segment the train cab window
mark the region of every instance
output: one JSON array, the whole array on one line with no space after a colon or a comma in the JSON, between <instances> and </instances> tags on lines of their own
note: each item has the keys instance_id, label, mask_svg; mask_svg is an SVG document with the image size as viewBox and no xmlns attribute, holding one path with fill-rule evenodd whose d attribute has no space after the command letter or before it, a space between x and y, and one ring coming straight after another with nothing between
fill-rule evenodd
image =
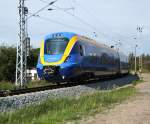
<instances>
[{"instance_id":1,"label":"train cab window","mask_svg":"<svg viewBox=\"0 0 150 124\"><path fill-rule=\"evenodd\" d=\"M69 41L69 39L63 38L57 38L53 39L47 39L45 42L45 54L52 54L50 55L59 54L63 54L66 48Z\"/></svg>"}]
</instances>

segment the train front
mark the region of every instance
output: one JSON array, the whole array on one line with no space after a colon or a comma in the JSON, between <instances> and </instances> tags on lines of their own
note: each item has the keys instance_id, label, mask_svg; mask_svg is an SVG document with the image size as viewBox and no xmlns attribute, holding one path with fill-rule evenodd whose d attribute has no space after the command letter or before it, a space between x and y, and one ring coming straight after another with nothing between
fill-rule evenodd
<instances>
[{"instance_id":1,"label":"train front","mask_svg":"<svg viewBox=\"0 0 150 124\"><path fill-rule=\"evenodd\" d=\"M67 79L72 76L73 76L73 68L75 68L76 67L78 63L77 64L78 53L77 53L75 48L74 47L76 43L77 39L77 37L75 34L71 33L56 33L54 34L48 35L42 43L41 46L39 58L37 66L37 71L40 78L49 81L61 81Z\"/></svg>"}]
</instances>

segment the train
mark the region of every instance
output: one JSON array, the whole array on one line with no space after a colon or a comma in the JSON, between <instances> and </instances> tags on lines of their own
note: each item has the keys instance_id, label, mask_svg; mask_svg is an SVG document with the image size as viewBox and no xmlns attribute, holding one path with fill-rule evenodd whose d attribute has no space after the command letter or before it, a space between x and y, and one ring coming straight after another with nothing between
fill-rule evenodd
<instances>
[{"instance_id":1,"label":"train","mask_svg":"<svg viewBox=\"0 0 150 124\"><path fill-rule=\"evenodd\" d=\"M87 80L91 78L105 77L110 76L129 74L129 64L128 57L124 54L115 49L84 36L76 34L77 33L67 32L56 32L58 33L53 33L46 36L42 42L41 44L40 53L38 59L37 67L37 72L40 79L43 79L47 81L70 81Z\"/></svg>"}]
</instances>

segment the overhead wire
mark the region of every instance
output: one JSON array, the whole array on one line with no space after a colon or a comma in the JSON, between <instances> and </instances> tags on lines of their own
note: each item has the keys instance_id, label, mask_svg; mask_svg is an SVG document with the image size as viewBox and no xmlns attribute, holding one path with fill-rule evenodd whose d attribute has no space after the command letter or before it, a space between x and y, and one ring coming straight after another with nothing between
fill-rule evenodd
<instances>
[{"instance_id":1,"label":"overhead wire","mask_svg":"<svg viewBox=\"0 0 150 124\"><path fill-rule=\"evenodd\" d=\"M110 37L111 39L115 39L115 38L109 35L103 34L105 33L100 32L92 25L88 23L79 17L67 11L63 8L59 7L55 5L51 4L51 1L50 3L44 0L39 0L42 2L48 4L42 8L27 18L28 19L32 17L32 16L36 16L36 14L42 11L47 8L51 5L60 10L72 16L81 23L85 25L90 28L93 33L95 34L95 32L100 34L106 37ZM66 26L71 28L75 28L77 29L84 30L82 29L81 28L69 25L67 25L63 23L53 20L52 19L39 16L38 17L44 20L50 21L51 22L56 23L60 25ZM56 2L58 0L54 1ZM81 8L83 9L82 6ZM92 13L91 15L93 15Z\"/></svg>"},{"instance_id":2,"label":"overhead wire","mask_svg":"<svg viewBox=\"0 0 150 124\"><path fill-rule=\"evenodd\" d=\"M106 25L104 26L111 30L108 30L112 32L112 33L122 37L126 38L128 37L124 36L121 34L117 32L113 32L109 26L104 23L96 16L95 15L91 10L87 9L80 4L76 2L78 1L75 1L75 2L77 5L78 6L84 11L87 13L87 12L90 13L90 16L94 17L94 18L104 25ZM115 38L111 37L114 39L117 39ZM88 15L89 15L89 14L88 13Z\"/></svg>"},{"instance_id":3,"label":"overhead wire","mask_svg":"<svg viewBox=\"0 0 150 124\"><path fill-rule=\"evenodd\" d=\"M61 25L65 27L76 29L80 30L84 30L84 31L86 30L79 27L74 26L63 23L49 18L44 17L39 15L35 15L34 17L39 18L42 20L48 21L53 23Z\"/></svg>"},{"instance_id":4,"label":"overhead wire","mask_svg":"<svg viewBox=\"0 0 150 124\"><path fill-rule=\"evenodd\" d=\"M108 38L115 40L117 39L115 38L114 37L99 31L98 30L97 28L90 24L85 21L79 17L67 11L66 11L60 7L59 7L55 5L51 5L58 9L64 12L69 15L70 15L80 22L81 23L85 25L90 28L90 32L91 30L92 32L95 36L96 38L98 36L99 37L97 34L97 33L101 36L108 37L106 38L110 37ZM39 0L44 3L48 3L48 2L44 0ZM91 15L93 15L92 13Z\"/></svg>"},{"instance_id":5,"label":"overhead wire","mask_svg":"<svg viewBox=\"0 0 150 124\"><path fill-rule=\"evenodd\" d=\"M133 39L133 37L136 37L134 35L127 36L123 35L117 32L112 31L110 27L104 23L98 18L98 16L95 16L95 14L93 12L91 12L92 10L91 9L90 10L89 9L87 9L80 4L79 3L77 3L77 1L75 0L75 2L74 3L76 3L77 6L78 6L87 13L87 12L90 13L90 16L92 16L97 19L98 21L100 21L100 23L103 23L103 25L105 25L105 27L107 27L108 29L110 29L109 31L111 31L113 34L116 34L116 36L112 36L111 39L113 39L116 42L117 39L120 41L121 40L121 41L126 41L128 39L129 40L129 39ZM122 44L127 45L123 43ZM118 37L118 36L120 36ZM121 37L119 38L119 37ZM88 14L89 15L89 14ZM117 36L117 37L116 37Z\"/></svg>"},{"instance_id":6,"label":"overhead wire","mask_svg":"<svg viewBox=\"0 0 150 124\"><path fill-rule=\"evenodd\" d=\"M86 30L79 27L77 27L70 25L54 20L53 20L49 18L44 17L37 15L39 16L36 16L38 13L44 10L50 6L51 5L56 8L64 12L69 15L70 15L80 22L81 23L85 25L91 29L91 32L92 30L94 34L95 32L107 37L111 37L111 39L117 39L111 36L98 31L96 27L95 27L89 23L85 21L79 17L73 14L68 11L67 10L67 9L62 8L55 5L51 4L51 1L50 3L44 0L39 0L42 2L48 4L33 14L28 17L27 19L31 18L32 16L37 17L43 20L58 24L63 26L66 27L77 29L85 31ZM112 32L112 29L111 32L116 34L119 36L126 38L128 37L124 36L121 34L114 32ZM98 17L93 14L90 15L95 16L95 18L96 18L102 23L99 19ZM83 10L85 11L83 7L80 5ZM58 0L54 1L55 2ZM129 36L128 38L130 38ZM108 25L107 26L108 28Z\"/></svg>"},{"instance_id":7,"label":"overhead wire","mask_svg":"<svg viewBox=\"0 0 150 124\"><path fill-rule=\"evenodd\" d=\"M43 7L31 15L26 19L28 19L34 16L35 15L36 15L40 12L44 10L57 1L57 0L54 1L49 3L48 1L47 4L47 5Z\"/></svg>"},{"instance_id":8,"label":"overhead wire","mask_svg":"<svg viewBox=\"0 0 150 124\"><path fill-rule=\"evenodd\" d=\"M59 9L66 11L70 9L75 9L73 7L67 8L63 8L59 7ZM48 4L48 2L44 0L39 0L42 2Z\"/></svg>"},{"instance_id":9,"label":"overhead wire","mask_svg":"<svg viewBox=\"0 0 150 124\"><path fill-rule=\"evenodd\" d=\"M57 0L51 2L47 2L43 0L39 0L41 1L47 4L47 5L43 7L34 13L30 14L30 15L27 19L27 20L31 18L32 17L36 17L41 19L44 20L55 23L56 24L57 24L67 27L80 30L85 31L85 29L78 27L66 24L55 20L53 20L49 18L43 17L39 15L37 15L38 13L44 10L57 1ZM58 8L64 11L65 12L67 12L65 8ZM69 9L71 8L66 8Z\"/></svg>"},{"instance_id":10,"label":"overhead wire","mask_svg":"<svg viewBox=\"0 0 150 124\"><path fill-rule=\"evenodd\" d=\"M93 32L97 30L94 26L81 19L81 18L69 12L62 9L62 8L55 5L51 5L58 9L65 12L66 13L72 16L81 23L85 25L91 29L93 29L90 31L94 31ZM44 0L40 0L41 2L48 3L48 2ZM103 35L104 35L104 34L103 33Z\"/></svg>"}]
</instances>

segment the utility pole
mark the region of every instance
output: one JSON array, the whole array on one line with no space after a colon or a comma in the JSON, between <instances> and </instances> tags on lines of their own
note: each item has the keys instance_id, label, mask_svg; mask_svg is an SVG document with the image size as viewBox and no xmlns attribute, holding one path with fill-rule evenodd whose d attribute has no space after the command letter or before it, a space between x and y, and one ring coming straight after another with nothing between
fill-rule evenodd
<instances>
[{"instance_id":1,"label":"utility pole","mask_svg":"<svg viewBox=\"0 0 150 124\"><path fill-rule=\"evenodd\" d=\"M28 51L27 53L28 48L27 48L29 45L29 38L27 38L26 23L27 25L26 20L28 12L28 8L26 7L25 6L25 0L19 0L19 17L20 15L19 26L20 29L19 34L19 40L17 44L17 51L16 66L16 83L15 81L16 86L22 87L27 81L27 71L26 73L27 65L27 55Z\"/></svg>"},{"instance_id":2,"label":"utility pole","mask_svg":"<svg viewBox=\"0 0 150 124\"><path fill-rule=\"evenodd\" d=\"M139 70L140 76L142 72L142 68L143 64L142 65L143 61L142 63L143 60L142 59L142 55L143 54L139 55ZM140 35L143 31L143 26L137 26L137 31Z\"/></svg>"},{"instance_id":3,"label":"utility pole","mask_svg":"<svg viewBox=\"0 0 150 124\"><path fill-rule=\"evenodd\" d=\"M136 53L136 49L138 46L136 43L135 48L135 74L137 74L137 64Z\"/></svg>"}]
</instances>

